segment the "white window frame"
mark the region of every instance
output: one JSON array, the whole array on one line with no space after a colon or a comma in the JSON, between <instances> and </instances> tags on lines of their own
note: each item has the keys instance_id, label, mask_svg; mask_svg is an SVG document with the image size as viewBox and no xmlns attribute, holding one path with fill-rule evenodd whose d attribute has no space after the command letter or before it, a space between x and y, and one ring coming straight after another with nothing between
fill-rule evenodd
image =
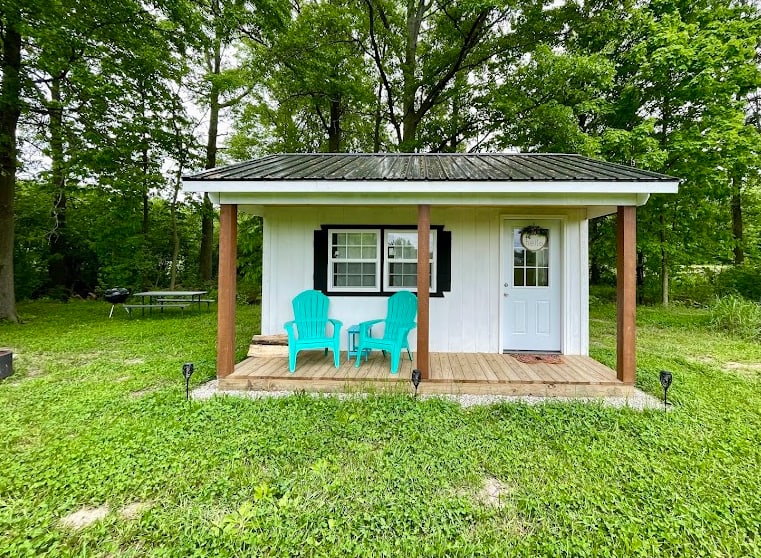
<instances>
[{"instance_id":1,"label":"white window frame","mask_svg":"<svg viewBox=\"0 0 761 558\"><path fill-rule=\"evenodd\" d=\"M437 229L430 229L430 234L429 238L430 246L430 285L429 292L434 294L437 290L437 258L438 256ZM383 263L383 282L384 292L394 292L411 289L411 287L402 287L390 286L390 263L411 263L417 264L417 259L400 259L394 258L393 262L388 257L387 253L384 252ZM385 228L383 231L383 249L387 250L389 246L388 238L389 234L413 234L417 235L417 229L401 229ZM413 290L418 290L416 285Z\"/></svg>"},{"instance_id":2,"label":"white window frame","mask_svg":"<svg viewBox=\"0 0 761 558\"><path fill-rule=\"evenodd\" d=\"M328 290L331 292L344 292L348 293L363 292L381 292L381 284L380 277L383 272L381 265L381 229L367 228L345 229L341 228L339 229L328 229ZM358 258L351 259L347 258L338 259L333 257L334 249L333 242L333 234L342 234L344 233L348 234L357 233L374 233L376 236L376 257L374 260ZM336 286L334 283L335 278L333 269L335 263L375 263L376 267L375 282L375 286Z\"/></svg>"}]
</instances>

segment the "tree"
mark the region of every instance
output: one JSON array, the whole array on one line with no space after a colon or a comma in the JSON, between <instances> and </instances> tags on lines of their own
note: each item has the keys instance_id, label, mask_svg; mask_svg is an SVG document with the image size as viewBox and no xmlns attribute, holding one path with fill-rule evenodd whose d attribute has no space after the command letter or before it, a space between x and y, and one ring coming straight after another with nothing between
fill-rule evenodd
<instances>
[{"instance_id":1,"label":"tree","mask_svg":"<svg viewBox=\"0 0 761 558\"><path fill-rule=\"evenodd\" d=\"M312 2L297 5L293 20L276 37L270 49L263 50L251 45L263 78L250 103L237 113L236 133L230 144L241 157L258 152L326 151L331 152L372 150L376 137L372 120L367 117L373 113L376 103L371 68L362 46L365 41L360 25L361 13L351 4L336 1Z\"/></svg>"},{"instance_id":2,"label":"tree","mask_svg":"<svg viewBox=\"0 0 761 558\"><path fill-rule=\"evenodd\" d=\"M545 7L544 3L528 0L507 4L489 1L472 3L455 0L408 0L402 4L390 0L363 0L370 43L369 55L373 58L382 88L387 109L386 118L394 132L398 148L405 153L434 147L419 138L419 129L438 109L457 113L458 108L478 105L476 94L492 86L491 64L509 65L519 63L522 55L538 42L551 42L558 37L562 26L562 10L558 7ZM447 150L475 135L475 127L469 123L453 136L450 130Z\"/></svg>"},{"instance_id":3,"label":"tree","mask_svg":"<svg viewBox=\"0 0 761 558\"><path fill-rule=\"evenodd\" d=\"M267 45L271 42L273 33L282 26L287 13L287 4L278 0L257 1L245 0L208 0L197 4L197 15L201 20L202 55L204 66L204 87L196 93L198 101L208 112L209 124L206 142L205 168L214 168L217 164L220 114L224 110L234 107L250 94L256 79L248 62L235 59L244 38L258 45ZM208 195L204 194L201 210L202 218L202 230L200 250L200 280L205 281L211 280L214 237L213 232L214 209Z\"/></svg>"},{"instance_id":4,"label":"tree","mask_svg":"<svg viewBox=\"0 0 761 558\"><path fill-rule=\"evenodd\" d=\"M0 88L0 320L17 321L15 305L14 273L13 268L14 240L14 202L16 183L17 151L17 129L22 107L21 94L21 78L22 24L24 16L20 3L8 2L0 13L0 40L2 51L2 79Z\"/></svg>"}]
</instances>

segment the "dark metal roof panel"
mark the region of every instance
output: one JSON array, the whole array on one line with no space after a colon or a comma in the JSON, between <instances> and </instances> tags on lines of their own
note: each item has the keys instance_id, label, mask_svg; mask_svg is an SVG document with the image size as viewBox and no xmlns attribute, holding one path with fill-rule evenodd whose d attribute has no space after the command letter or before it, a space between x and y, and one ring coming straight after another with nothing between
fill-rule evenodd
<instances>
[{"instance_id":1,"label":"dark metal roof panel","mask_svg":"<svg viewBox=\"0 0 761 558\"><path fill-rule=\"evenodd\" d=\"M671 181L679 179L653 172L571 154L480 153L472 154L414 154L375 153L371 154L279 154L208 170L185 178L186 180L257 181L286 181L295 180L328 181L350 180L387 181Z\"/></svg>"}]
</instances>

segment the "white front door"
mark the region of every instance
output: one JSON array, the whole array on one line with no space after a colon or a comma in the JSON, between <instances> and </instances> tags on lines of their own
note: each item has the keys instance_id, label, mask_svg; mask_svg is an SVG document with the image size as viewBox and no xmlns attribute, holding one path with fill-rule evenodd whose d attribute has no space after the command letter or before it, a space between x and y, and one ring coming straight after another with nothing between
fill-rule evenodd
<instances>
[{"instance_id":1,"label":"white front door","mask_svg":"<svg viewBox=\"0 0 761 558\"><path fill-rule=\"evenodd\" d=\"M504 268L503 273L502 297L503 350L508 351L536 351L559 352L561 347L561 222L555 219L518 220L506 219L503 223L502 239ZM522 237L521 231L528 226L540 227L545 234L534 235L530 238ZM546 236L546 242L542 245L542 236Z\"/></svg>"}]
</instances>

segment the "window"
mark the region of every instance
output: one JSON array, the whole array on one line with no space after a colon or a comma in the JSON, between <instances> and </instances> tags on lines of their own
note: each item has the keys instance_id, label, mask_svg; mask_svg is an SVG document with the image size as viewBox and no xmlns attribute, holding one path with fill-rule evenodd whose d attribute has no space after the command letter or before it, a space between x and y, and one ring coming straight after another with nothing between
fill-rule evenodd
<instances>
[{"instance_id":1,"label":"window","mask_svg":"<svg viewBox=\"0 0 761 558\"><path fill-rule=\"evenodd\" d=\"M379 257L380 253L378 244L380 236L379 231L371 230L330 230L329 235L329 288L333 291L380 291L379 271L380 267Z\"/></svg>"},{"instance_id":2,"label":"window","mask_svg":"<svg viewBox=\"0 0 761 558\"><path fill-rule=\"evenodd\" d=\"M384 291L394 291L417 288L417 264L418 252L417 248L418 240L416 230L386 230L384 237L385 256L384 275ZM429 243L430 249L429 269L430 279L430 290L436 292L436 267L435 263L436 245L436 230L431 230Z\"/></svg>"},{"instance_id":3,"label":"window","mask_svg":"<svg viewBox=\"0 0 761 558\"><path fill-rule=\"evenodd\" d=\"M406 225L368 226L324 225L314 232L314 288L327 294L384 296L400 290L417 290L417 232L415 227ZM430 274L431 296L443 296L443 292L451 290L451 232L445 231L441 225L432 225L430 239Z\"/></svg>"},{"instance_id":4,"label":"window","mask_svg":"<svg viewBox=\"0 0 761 558\"><path fill-rule=\"evenodd\" d=\"M514 232L513 259L513 283L515 287L545 287L549 286L549 237L544 247L536 251L528 250L521 244L521 229L515 227Z\"/></svg>"}]
</instances>

